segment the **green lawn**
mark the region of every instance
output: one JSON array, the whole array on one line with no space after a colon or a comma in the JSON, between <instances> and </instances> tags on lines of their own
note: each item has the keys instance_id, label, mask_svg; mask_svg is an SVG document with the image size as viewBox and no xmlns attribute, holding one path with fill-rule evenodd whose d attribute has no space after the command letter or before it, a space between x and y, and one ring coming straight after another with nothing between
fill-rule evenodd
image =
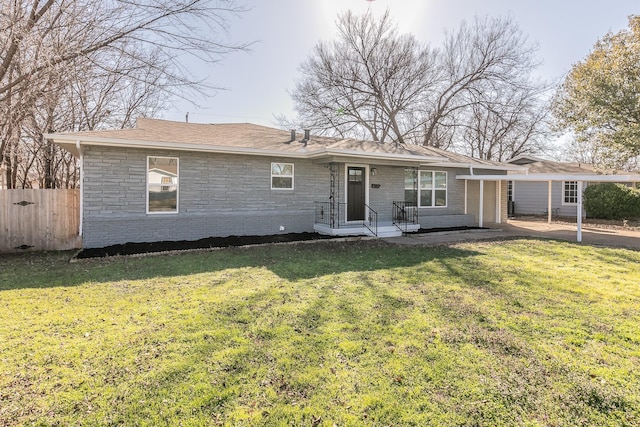
<instances>
[{"instance_id":1,"label":"green lawn","mask_svg":"<svg viewBox=\"0 0 640 427\"><path fill-rule=\"evenodd\" d=\"M0 425L302 425L306 426L391 425L545 425L640 425L640 252L538 240L518 240L498 243L472 243L440 248L401 247L373 241L344 243L318 242L136 258L117 258L67 264L68 254L26 254L0 257Z\"/></svg>"}]
</instances>

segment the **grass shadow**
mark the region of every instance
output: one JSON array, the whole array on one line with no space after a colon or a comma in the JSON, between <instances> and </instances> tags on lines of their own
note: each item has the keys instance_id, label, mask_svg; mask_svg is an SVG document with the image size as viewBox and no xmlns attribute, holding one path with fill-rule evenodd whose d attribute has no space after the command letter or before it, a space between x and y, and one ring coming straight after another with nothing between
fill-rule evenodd
<instances>
[{"instance_id":1,"label":"grass shadow","mask_svg":"<svg viewBox=\"0 0 640 427\"><path fill-rule=\"evenodd\" d=\"M338 274L346 272L362 272L410 266L437 258L458 258L476 255L475 251L448 247L422 248L399 246L379 240L363 240L359 241L319 241L282 245L267 245L248 247L233 247L216 250L166 254L141 257L114 257L86 260L69 264L72 252L50 252L15 254L0 257L0 291L6 290L78 286L83 284L184 276L234 269L264 267L283 279L291 281L309 279L330 274Z\"/></svg>"}]
</instances>

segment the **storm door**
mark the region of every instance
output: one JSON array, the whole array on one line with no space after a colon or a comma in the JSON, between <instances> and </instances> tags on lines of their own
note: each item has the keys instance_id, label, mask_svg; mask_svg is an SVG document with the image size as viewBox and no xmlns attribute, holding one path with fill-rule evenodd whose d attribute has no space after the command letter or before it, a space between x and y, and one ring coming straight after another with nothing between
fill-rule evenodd
<instances>
[{"instance_id":1,"label":"storm door","mask_svg":"<svg viewBox=\"0 0 640 427\"><path fill-rule=\"evenodd\" d=\"M347 221L356 221L365 219L365 196L366 184L365 167L348 167L347 178Z\"/></svg>"}]
</instances>

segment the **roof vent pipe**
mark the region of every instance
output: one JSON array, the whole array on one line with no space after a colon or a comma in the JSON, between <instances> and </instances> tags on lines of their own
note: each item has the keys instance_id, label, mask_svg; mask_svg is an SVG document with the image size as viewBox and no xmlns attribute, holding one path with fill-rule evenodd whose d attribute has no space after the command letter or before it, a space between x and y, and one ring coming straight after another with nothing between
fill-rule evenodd
<instances>
[{"instance_id":1,"label":"roof vent pipe","mask_svg":"<svg viewBox=\"0 0 640 427\"><path fill-rule=\"evenodd\" d=\"M309 129L305 129L304 132L304 136L303 140L299 141L302 143L306 146L308 141L309 141L310 137L310 131Z\"/></svg>"},{"instance_id":2,"label":"roof vent pipe","mask_svg":"<svg viewBox=\"0 0 640 427\"><path fill-rule=\"evenodd\" d=\"M290 140L286 143L289 144L297 139L296 138L296 131L295 129L291 129L291 135Z\"/></svg>"}]
</instances>

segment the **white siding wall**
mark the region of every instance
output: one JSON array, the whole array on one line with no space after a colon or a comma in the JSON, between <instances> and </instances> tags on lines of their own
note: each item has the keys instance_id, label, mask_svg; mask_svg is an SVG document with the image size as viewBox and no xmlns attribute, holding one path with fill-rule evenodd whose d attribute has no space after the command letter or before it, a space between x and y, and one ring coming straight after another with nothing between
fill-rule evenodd
<instances>
[{"instance_id":1,"label":"white siding wall","mask_svg":"<svg viewBox=\"0 0 640 427\"><path fill-rule=\"evenodd\" d=\"M515 205L515 215L548 215L548 182L537 182L517 181L513 183L513 198ZM563 204L563 182L552 182L552 215L558 216L576 217L576 205L567 205ZM586 186L583 183L583 191Z\"/></svg>"}]
</instances>

